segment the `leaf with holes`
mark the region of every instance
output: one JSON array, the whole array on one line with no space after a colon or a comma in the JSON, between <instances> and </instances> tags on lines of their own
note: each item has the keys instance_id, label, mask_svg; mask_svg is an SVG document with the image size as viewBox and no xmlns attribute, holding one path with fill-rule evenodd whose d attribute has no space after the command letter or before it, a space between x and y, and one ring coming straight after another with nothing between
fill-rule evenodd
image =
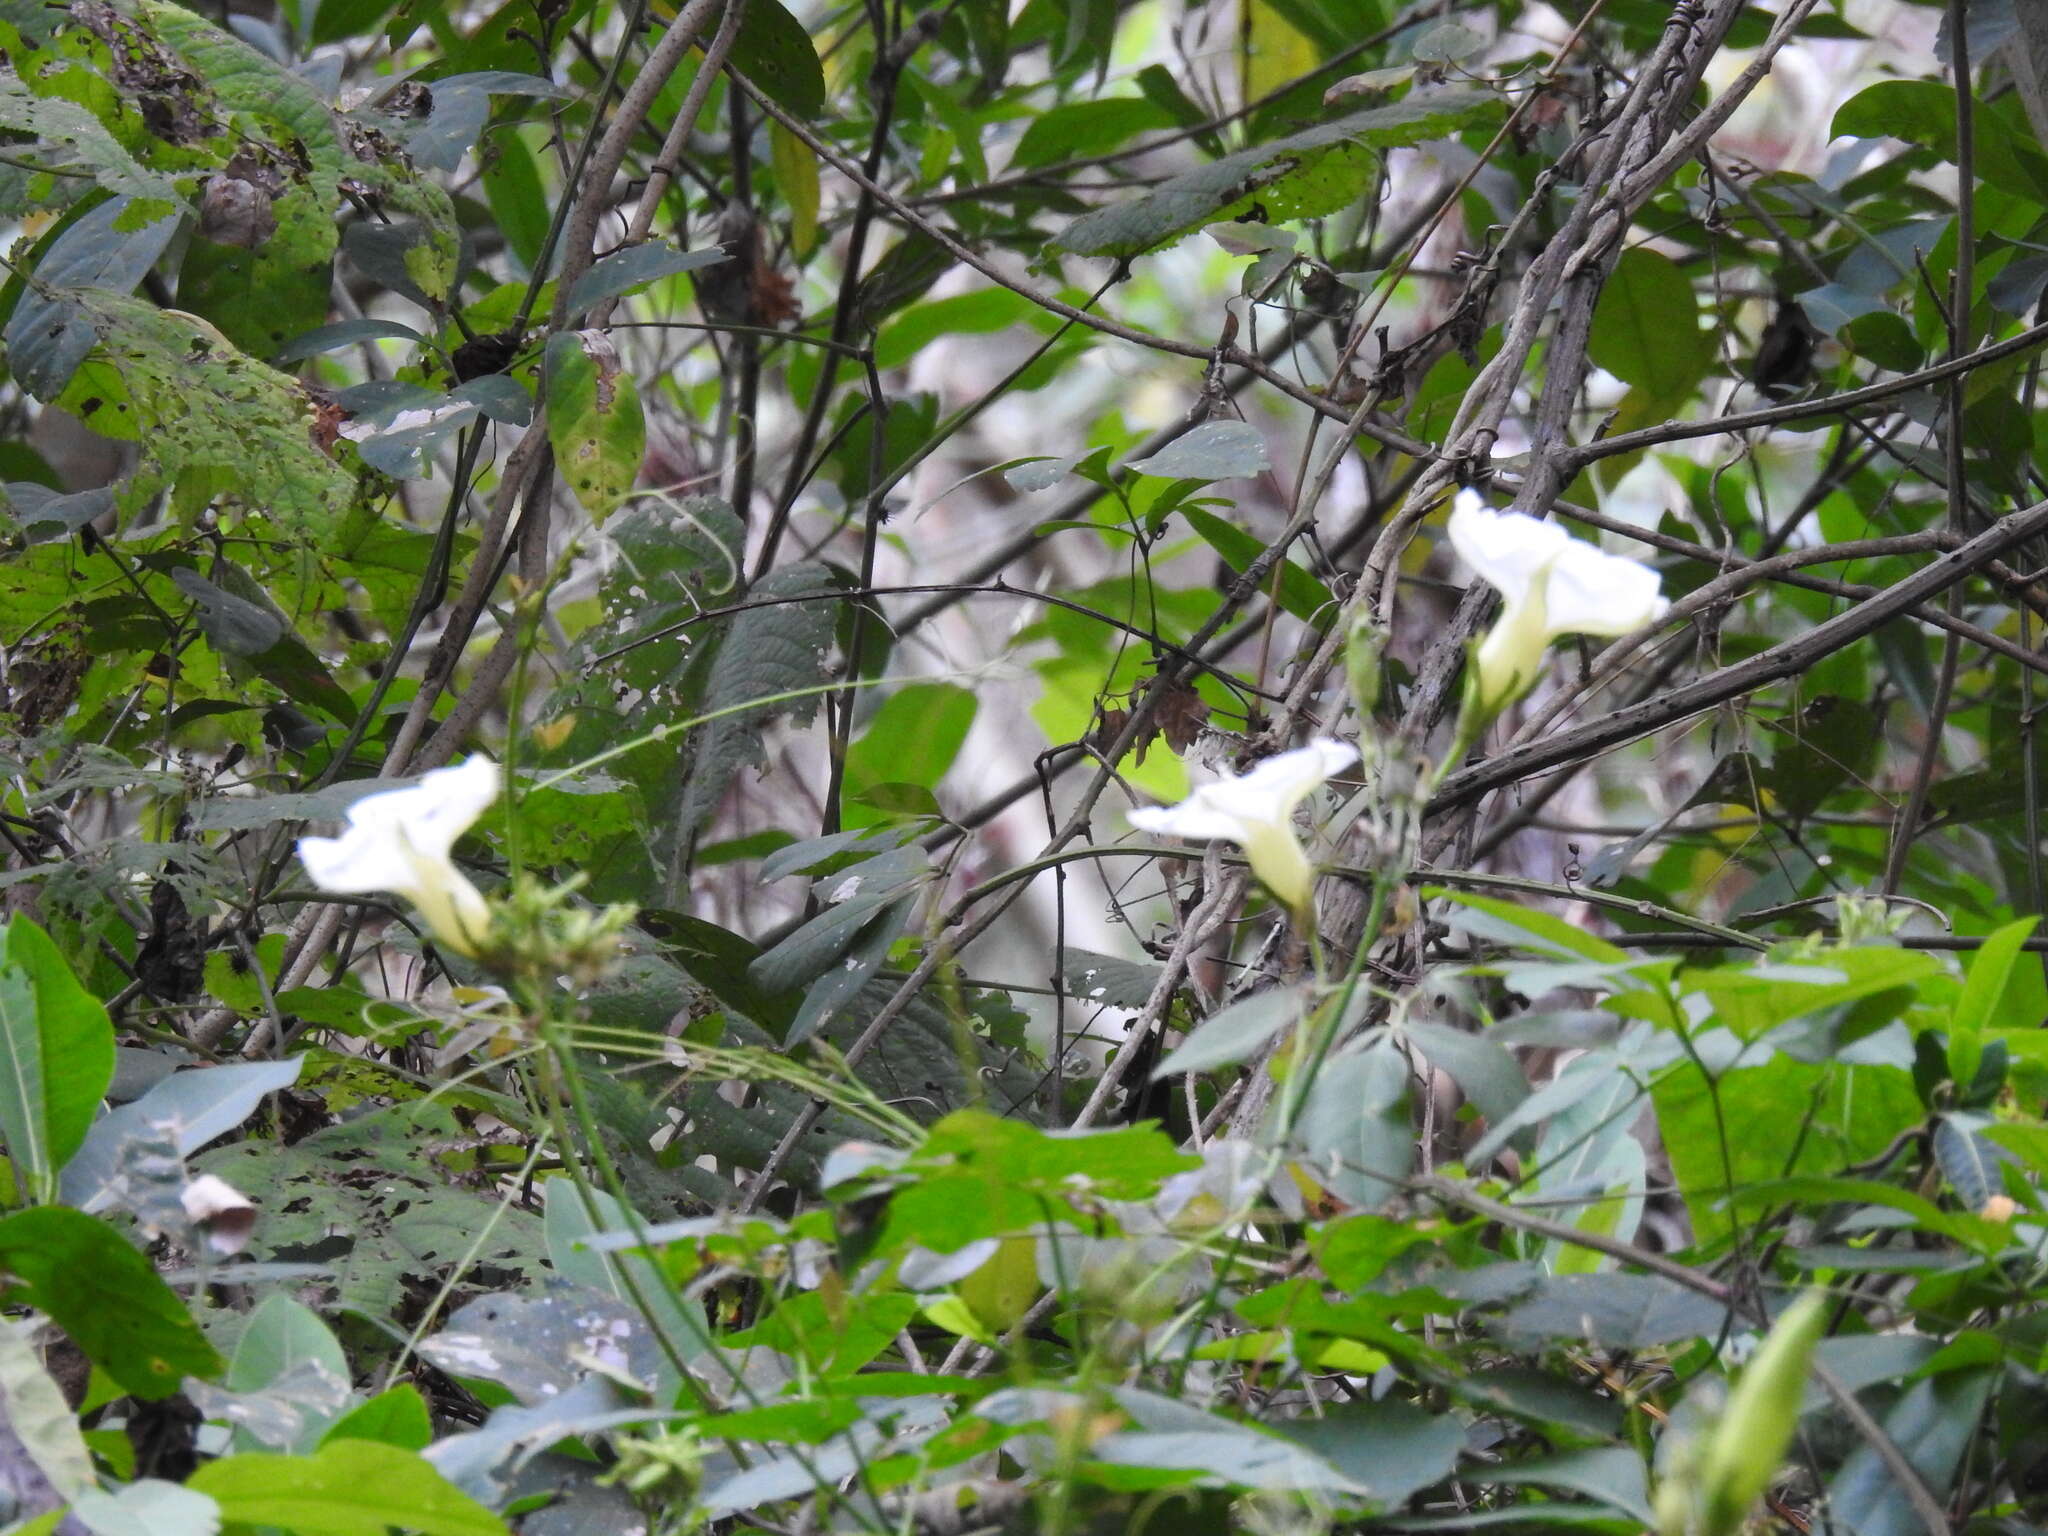
<instances>
[{"instance_id":1,"label":"leaf with holes","mask_svg":"<svg viewBox=\"0 0 2048 1536\"><path fill-rule=\"evenodd\" d=\"M606 332L591 330L550 336L544 361L548 432L562 476L586 512L600 522L632 491L646 447L645 422L636 387Z\"/></svg>"}]
</instances>

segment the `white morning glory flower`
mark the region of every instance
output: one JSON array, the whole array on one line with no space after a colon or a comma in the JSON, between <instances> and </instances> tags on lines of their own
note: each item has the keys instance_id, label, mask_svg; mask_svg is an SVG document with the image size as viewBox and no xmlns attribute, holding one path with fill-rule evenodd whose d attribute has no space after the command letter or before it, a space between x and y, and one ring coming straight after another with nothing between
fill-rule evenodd
<instances>
[{"instance_id":1,"label":"white morning glory flower","mask_svg":"<svg viewBox=\"0 0 2048 1536\"><path fill-rule=\"evenodd\" d=\"M1534 684L1546 647L1557 637L1576 634L1616 638L1659 620L1670 606L1661 594L1661 578L1654 569L1570 537L1563 528L1522 513L1493 511L1472 489L1460 490L1447 525L1450 539L1459 556L1502 595L1501 617L1476 651L1476 703L1488 719Z\"/></svg>"},{"instance_id":2,"label":"white morning glory flower","mask_svg":"<svg viewBox=\"0 0 2048 1536\"><path fill-rule=\"evenodd\" d=\"M1200 788L1177 806L1138 809L1129 813L1130 824L1144 831L1191 840L1226 840L1241 847L1254 874L1287 906L1299 914L1308 908L1314 872L1293 825L1294 814L1303 801L1335 773L1351 765L1359 757L1355 746L1321 737L1303 747L1268 758L1243 775L1226 777Z\"/></svg>"},{"instance_id":3,"label":"white morning glory flower","mask_svg":"<svg viewBox=\"0 0 2048 1536\"><path fill-rule=\"evenodd\" d=\"M346 812L347 828L338 838L304 837L297 844L301 861L316 887L335 894L397 893L413 903L438 941L462 955L474 955L491 922L483 896L455 867L450 856L455 842L499 795L502 780L498 765L489 757L473 755L460 765L431 771L410 787L370 794L354 802Z\"/></svg>"}]
</instances>

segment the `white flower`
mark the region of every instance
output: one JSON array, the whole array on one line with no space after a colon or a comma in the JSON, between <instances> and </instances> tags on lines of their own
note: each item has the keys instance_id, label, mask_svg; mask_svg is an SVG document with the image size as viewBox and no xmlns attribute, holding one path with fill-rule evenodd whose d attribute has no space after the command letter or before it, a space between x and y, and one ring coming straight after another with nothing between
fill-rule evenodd
<instances>
[{"instance_id":1,"label":"white flower","mask_svg":"<svg viewBox=\"0 0 2048 1536\"><path fill-rule=\"evenodd\" d=\"M347 829L337 838L305 837L298 843L299 858L317 887L336 894L397 893L414 903L438 941L463 955L474 955L491 922L483 895L455 868L450 855L457 839L497 797L501 784L500 767L488 757L473 754L462 765L431 771L410 787L367 795L347 808Z\"/></svg>"},{"instance_id":2,"label":"white flower","mask_svg":"<svg viewBox=\"0 0 2048 1536\"><path fill-rule=\"evenodd\" d=\"M1604 553L1591 544L1571 538L1562 528L1518 512L1498 513L1487 507L1472 489L1460 490L1447 529L1457 554L1502 595L1503 612L1475 655L1477 705L1490 718L1534 683L1544 650L1558 636L1577 634L1616 638L1659 620L1668 609L1658 572L1638 562Z\"/></svg>"},{"instance_id":3,"label":"white flower","mask_svg":"<svg viewBox=\"0 0 2048 1536\"><path fill-rule=\"evenodd\" d=\"M238 1253L247 1243L256 1219L256 1208L241 1192L217 1176L206 1173L190 1181L180 1193L180 1203L189 1222L203 1235L209 1247L222 1254Z\"/></svg>"},{"instance_id":4,"label":"white flower","mask_svg":"<svg viewBox=\"0 0 2048 1536\"><path fill-rule=\"evenodd\" d=\"M1358 758L1355 746L1320 737L1303 747L1267 759L1242 776L1227 777L1204 786L1177 806L1137 809L1128 814L1130 823L1141 830L1192 840L1222 839L1240 845L1254 874L1285 904L1298 913L1307 910L1314 872L1292 824L1295 811L1312 792Z\"/></svg>"}]
</instances>

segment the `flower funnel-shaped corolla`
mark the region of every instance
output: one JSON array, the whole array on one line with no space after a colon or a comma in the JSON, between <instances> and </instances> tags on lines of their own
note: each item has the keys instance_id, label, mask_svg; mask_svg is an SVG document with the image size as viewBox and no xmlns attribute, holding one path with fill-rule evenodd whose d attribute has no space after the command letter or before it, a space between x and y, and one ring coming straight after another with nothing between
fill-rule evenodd
<instances>
[{"instance_id":1,"label":"flower funnel-shaped corolla","mask_svg":"<svg viewBox=\"0 0 2048 1536\"><path fill-rule=\"evenodd\" d=\"M428 772L413 786L364 796L346 810L347 827L338 838L305 837L297 844L301 861L315 885L329 893L354 895L385 891L404 896L416 907L439 943L466 956L475 956L490 926L490 912L482 896L451 860L453 845L499 795L502 775L492 759L475 754L460 765Z\"/></svg>"},{"instance_id":2,"label":"flower funnel-shaped corolla","mask_svg":"<svg viewBox=\"0 0 2048 1536\"><path fill-rule=\"evenodd\" d=\"M1457 554L1501 594L1503 607L1499 620L1475 652L1469 705L1483 722L1522 695L1536 680L1544 651L1552 641L1564 635L1621 636L1659 620L1668 609L1657 571L1636 561L1604 553L1591 544L1571 538L1562 528L1521 513L1493 511L1470 489L1459 492L1447 528Z\"/></svg>"},{"instance_id":3,"label":"flower funnel-shaped corolla","mask_svg":"<svg viewBox=\"0 0 2048 1536\"><path fill-rule=\"evenodd\" d=\"M1355 746L1320 737L1301 748L1270 757L1244 775L1227 777L1202 787L1176 806L1134 809L1129 816L1130 824L1144 831L1191 840L1225 840L1241 847L1253 872L1277 898L1298 915L1307 912L1314 871L1293 825L1294 812L1311 793L1359 757Z\"/></svg>"}]
</instances>

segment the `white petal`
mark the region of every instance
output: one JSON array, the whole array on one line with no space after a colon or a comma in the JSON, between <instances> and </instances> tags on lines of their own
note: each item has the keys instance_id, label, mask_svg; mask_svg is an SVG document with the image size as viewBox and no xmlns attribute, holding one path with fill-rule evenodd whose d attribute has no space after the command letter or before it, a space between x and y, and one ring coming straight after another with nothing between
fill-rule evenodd
<instances>
[{"instance_id":1,"label":"white petal","mask_svg":"<svg viewBox=\"0 0 2048 1536\"><path fill-rule=\"evenodd\" d=\"M413 848L424 858L446 858L459 838L497 798L501 785L500 769L493 759L477 754L457 766L430 771L411 787L368 796L351 807L347 815L350 823L401 824Z\"/></svg>"},{"instance_id":2,"label":"white petal","mask_svg":"<svg viewBox=\"0 0 2048 1536\"><path fill-rule=\"evenodd\" d=\"M1521 513L1498 513L1485 506L1475 491L1460 490L1446 529L1458 556L1511 603L1520 601L1538 573L1573 541L1562 528Z\"/></svg>"},{"instance_id":3,"label":"white petal","mask_svg":"<svg viewBox=\"0 0 2048 1536\"><path fill-rule=\"evenodd\" d=\"M1661 595L1661 575L1639 562L1605 553L1584 542L1574 540L1549 570L1547 624L1554 635L1581 634L1610 637L1623 635L1659 619L1670 605Z\"/></svg>"},{"instance_id":4,"label":"white petal","mask_svg":"<svg viewBox=\"0 0 2048 1536\"><path fill-rule=\"evenodd\" d=\"M1241 777L1210 786L1218 792L1228 790L1234 801L1240 796L1248 814L1253 805L1267 807L1260 820L1286 820L1308 795L1359 757L1356 746L1327 738L1315 738L1303 747L1267 758Z\"/></svg>"},{"instance_id":5,"label":"white petal","mask_svg":"<svg viewBox=\"0 0 2048 1536\"><path fill-rule=\"evenodd\" d=\"M1240 841L1246 825L1241 817L1213 808L1198 793L1176 806L1137 808L1127 814L1132 827L1159 835L1199 841L1217 839Z\"/></svg>"},{"instance_id":6,"label":"white petal","mask_svg":"<svg viewBox=\"0 0 2048 1536\"><path fill-rule=\"evenodd\" d=\"M351 826L338 838L308 837L299 839L298 853L309 877L319 889L336 894L361 894L379 891L407 892L414 886L419 869L416 857L391 828L369 825Z\"/></svg>"}]
</instances>

